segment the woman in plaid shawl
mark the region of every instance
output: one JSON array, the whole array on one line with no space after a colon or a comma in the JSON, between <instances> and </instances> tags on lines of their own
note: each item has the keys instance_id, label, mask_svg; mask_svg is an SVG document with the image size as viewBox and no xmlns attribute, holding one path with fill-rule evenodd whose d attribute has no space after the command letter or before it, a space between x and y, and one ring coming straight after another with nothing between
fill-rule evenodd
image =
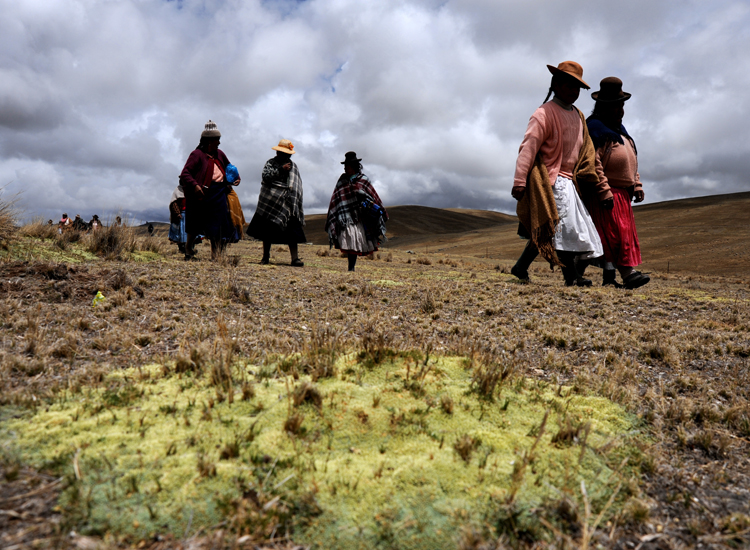
<instances>
[{"instance_id":1,"label":"woman in plaid shawl","mask_svg":"<svg viewBox=\"0 0 750 550\"><path fill-rule=\"evenodd\" d=\"M325 228L329 236L329 243L348 255L348 271L354 271L358 255L367 255L378 250L378 246L385 240L385 223L389 218L378 195L366 175L362 173L362 166L355 152L347 152L343 161L345 173L341 175L333 192L329 206Z\"/></svg>"},{"instance_id":2,"label":"woman in plaid shawl","mask_svg":"<svg viewBox=\"0 0 750 550\"><path fill-rule=\"evenodd\" d=\"M291 155L295 153L294 147L291 141L283 139L272 149L277 151L277 155L266 162L262 175L262 180L257 209L247 229L247 234L263 242L263 255L260 264L269 264L271 244L288 244L291 257L291 266L301 267L305 264L298 258L298 243L308 242L303 230L304 222L302 180L297 166L291 159Z\"/></svg>"}]
</instances>

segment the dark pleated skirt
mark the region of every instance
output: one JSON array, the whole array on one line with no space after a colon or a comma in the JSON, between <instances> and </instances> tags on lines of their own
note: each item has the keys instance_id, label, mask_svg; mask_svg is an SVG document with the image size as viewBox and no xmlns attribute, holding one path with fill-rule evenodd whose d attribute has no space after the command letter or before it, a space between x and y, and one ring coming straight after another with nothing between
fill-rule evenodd
<instances>
[{"instance_id":1,"label":"dark pleated skirt","mask_svg":"<svg viewBox=\"0 0 750 550\"><path fill-rule=\"evenodd\" d=\"M237 243L241 236L237 227L233 225L227 201L228 187L217 185L204 190L204 198L200 201L193 195L187 197L186 206L186 230L189 235L202 235L213 241L222 241L228 243Z\"/></svg>"},{"instance_id":2,"label":"dark pleated skirt","mask_svg":"<svg viewBox=\"0 0 750 550\"><path fill-rule=\"evenodd\" d=\"M252 237L261 241L273 244L288 244L303 243L307 242L303 227L297 218L291 218L288 222L286 228L284 228L267 219L260 216L256 213L253 217L247 229L247 234Z\"/></svg>"}]
</instances>

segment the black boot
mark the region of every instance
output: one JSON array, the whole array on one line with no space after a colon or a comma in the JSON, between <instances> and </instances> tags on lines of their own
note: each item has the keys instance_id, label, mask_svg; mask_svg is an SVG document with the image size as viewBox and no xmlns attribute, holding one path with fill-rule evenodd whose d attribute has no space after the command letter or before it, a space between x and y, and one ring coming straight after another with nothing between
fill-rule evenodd
<instances>
[{"instance_id":1,"label":"black boot","mask_svg":"<svg viewBox=\"0 0 750 550\"><path fill-rule=\"evenodd\" d=\"M558 250L557 253L558 258L563 264L562 271L566 286L577 286L582 287L591 286L592 284L591 280L581 277L576 266L576 258L577 254L575 252L563 251Z\"/></svg>"},{"instance_id":2,"label":"black boot","mask_svg":"<svg viewBox=\"0 0 750 550\"><path fill-rule=\"evenodd\" d=\"M603 275L602 286L613 286L616 288L621 288L624 286L616 281L616 275L617 271L614 269L603 269Z\"/></svg>"},{"instance_id":3,"label":"black boot","mask_svg":"<svg viewBox=\"0 0 750 550\"><path fill-rule=\"evenodd\" d=\"M539 253L537 247L533 244L532 240L529 240L521 255L514 266L511 269L511 273L519 279L528 282L529 278L528 269Z\"/></svg>"},{"instance_id":4,"label":"black boot","mask_svg":"<svg viewBox=\"0 0 750 550\"><path fill-rule=\"evenodd\" d=\"M574 264L574 255L570 252L558 250L556 253L558 258L563 265L561 269L565 282L565 286L574 286L577 278L576 270Z\"/></svg>"},{"instance_id":5,"label":"black boot","mask_svg":"<svg viewBox=\"0 0 750 550\"><path fill-rule=\"evenodd\" d=\"M584 273L590 262L588 259L583 259L578 255L576 254L574 264L576 268L576 275L577 273L576 284L577 286L586 287L592 285L592 281L584 277Z\"/></svg>"},{"instance_id":6,"label":"black boot","mask_svg":"<svg viewBox=\"0 0 750 550\"><path fill-rule=\"evenodd\" d=\"M357 255L355 254L348 254L348 271L352 271L351 272L355 271L355 267L357 260Z\"/></svg>"}]
</instances>

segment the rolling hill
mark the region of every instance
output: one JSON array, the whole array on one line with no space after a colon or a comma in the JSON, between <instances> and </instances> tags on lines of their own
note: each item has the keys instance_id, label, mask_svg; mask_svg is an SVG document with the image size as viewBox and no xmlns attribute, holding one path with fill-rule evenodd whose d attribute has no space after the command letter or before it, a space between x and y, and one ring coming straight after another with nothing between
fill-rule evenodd
<instances>
[{"instance_id":1,"label":"rolling hill","mask_svg":"<svg viewBox=\"0 0 750 550\"><path fill-rule=\"evenodd\" d=\"M700 273L709 275L740 276L750 273L750 192L667 201L639 206L634 209L641 245L644 270ZM420 253L440 253L481 257L502 260L515 260L526 242L517 237L517 220L515 216L490 211L434 208L419 206L389 206L388 241L384 248L411 249ZM322 245L328 244L324 229L325 215L312 215L307 217L306 235L312 243Z\"/></svg>"}]
</instances>

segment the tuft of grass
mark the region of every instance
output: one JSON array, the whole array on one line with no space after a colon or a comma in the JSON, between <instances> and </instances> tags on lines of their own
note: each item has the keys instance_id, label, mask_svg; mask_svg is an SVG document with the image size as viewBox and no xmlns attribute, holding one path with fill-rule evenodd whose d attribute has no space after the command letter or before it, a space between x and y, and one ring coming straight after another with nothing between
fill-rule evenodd
<instances>
[{"instance_id":1,"label":"tuft of grass","mask_svg":"<svg viewBox=\"0 0 750 550\"><path fill-rule=\"evenodd\" d=\"M17 232L17 226L18 212L16 208L16 198L9 200L3 198L1 193L5 190L0 188L0 245L6 248L14 238Z\"/></svg>"},{"instance_id":2,"label":"tuft of grass","mask_svg":"<svg viewBox=\"0 0 750 550\"><path fill-rule=\"evenodd\" d=\"M311 334L306 344L305 350L303 354L303 369L311 374L313 382L323 378L327 378L335 376L336 372L336 361L342 350L342 344L341 339L346 329L337 329L332 326L322 325L317 325L312 328Z\"/></svg>"},{"instance_id":3,"label":"tuft of grass","mask_svg":"<svg viewBox=\"0 0 750 550\"><path fill-rule=\"evenodd\" d=\"M20 235L27 237L36 238L42 240L48 240L55 239L58 234L58 228L57 224L50 225L42 218L35 218L33 221L22 226L19 231Z\"/></svg>"},{"instance_id":4,"label":"tuft of grass","mask_svg":"<svg viewBox=\"0 0 750 550\"><path fill-rule=\"evenodd\" d=\"M298 407L305 403L311 404L319 410L322 408L323 398L317 387L312 383L308 381L305 381L296 387L293 394L293 403L295 407Z\"/></svg>"},{"instance_id":5,"label":"tuft of grass","mask_svg":"<svg viewBox=\"0 0 750 550\"><path fill-rule=\"evenodd\" d=\"M286 419L284 423L283 428L285 432L292 435L296 435L300 433L305 417L299 413L291 413Z\"/></svg>"},{"instance_id":6,"label":"tuft of grass","mask_svg":"<svg viewBox=\"0 0 750 550\"><path fill-rule=\"evenodd\" d=\"M452 398L449 393L441 394L440 400L440 404L443 411L447 414L452 415L454 410L454 403Z\"/></svg>"},{"instance_id":7,"label":"tuft of grass","mask_svg":"<svg viewBox=\"0 0 750 550\"><path fill-rule=\"evenodd\" d=\"M86 247L88 251L109 260L117 260L126 261L130 259L130 255L137 249L137 241L134 229L124 224L119 226L115 225L100 228L87 234L86 243Z\"/></svg>"},{"instance_id":8,"label":"tuft of grass","mask_svg":"<svg viewBox=\"0 0 750 550\"><path fill-rule=\"evenodd\" d=\"M493 401L496 393L506 380L511 376L515 369L512 364L502 363L491 353L486 352L481 355L479 361L474 365L472 376L471 390L484 399L488 401Z\"/></svg>"},{"instance_id":9,"label":"tuft of grass","mask_svg":"<svg viewBox=\"0 0 750 550\"><path fill-rule=\"evenodd\" d=\"M470 463L473 453L481 444L481 440L477 438L464 434L457 439L453 446L454 449L459 456L466 464Z\"/></svg>"}]
</instances>

